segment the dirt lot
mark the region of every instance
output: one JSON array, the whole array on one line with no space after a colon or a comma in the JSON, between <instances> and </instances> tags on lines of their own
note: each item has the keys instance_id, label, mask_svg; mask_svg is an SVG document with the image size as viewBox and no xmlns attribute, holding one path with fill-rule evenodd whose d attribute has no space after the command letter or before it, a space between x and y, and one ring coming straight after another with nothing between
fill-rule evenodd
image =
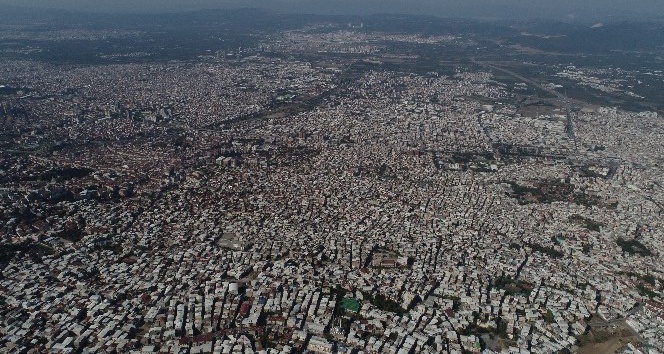
<instances>
[{"instance_id":1,"label":"dirt lot","mask_svg":"<svg viewBox=\"0 0 664 354\"><path fill-rule=\"evenodd\" d=\"M620 327L616 329L609 329L593 330L586 335L580 338L582 344L577 353L580 354L611 354L616 353L630 342L636 342L640 341L638 337L634 336L629 330Z\"/></svg>"},{"instance_id":2,"label":"dirt lot","mask_svg":"<svg viewBox=\"0 0 664 354\"><path fill-rule=\"evenodd\" d=\"M618 350L624 347L631 341L635 341L638 339L634 337L626 337L622 338L615 338L608 341L607 342L590 344L582 347L579 349L578 354L607 354L618 353Z\"/></svg>"}]
</instances>

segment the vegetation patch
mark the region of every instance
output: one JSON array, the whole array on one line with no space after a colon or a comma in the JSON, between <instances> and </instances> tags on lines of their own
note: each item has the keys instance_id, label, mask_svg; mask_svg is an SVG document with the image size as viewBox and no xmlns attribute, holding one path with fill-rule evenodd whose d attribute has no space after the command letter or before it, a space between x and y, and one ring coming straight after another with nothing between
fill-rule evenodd
<instances>
[{"instance_id":1,"label":"vegetation patch","mask_svg":"<svg viewBox=\"0 0 664 354\"><path fill-rule=\"evenodd\" d=\"M590 243L584 243L582 246L582 252L585 254L589 254L593 247L594 246Z\"/></svg>"},{"instance_id":2,"label":"vegetation patch","mask_svg":"<svg viewBox=\"0 0 664 354\"><path fill-rule=\"evenodd\" d=\"M390 299L379 293L377 293L373 296L368 293L363 293L364 299L368 301L375 306L380 310L394 313L398 315L405 313L405 309L400 306L396 301Z\"/></svg>"},{"instance_id":3,"label":"vegetation patch","mask_svg":"<svg viewBox=\"0 0 664 354\"><path fill-rule=\"evenodd\" d=\"M601 228L604 224L577 214L575 214L569 217L569 221L578 224L587 229L591 231L594 231L599 232Z\"/></svg>"},{"instance_id":4,"label":"vegetation patch","mask_svg":"<svg viewBox=\"0 0 664 354\"><path fill-rule=\"evenodd\" d=\"M504 289L508 294L522 294L529 295L533 288L533 284L519 280L516 280L509 276L500 276L495 278L493 283L493 287L498 290Z\"/></svg>"},{"instance_id":5,"label":"vegetation patch","mask_svg":"<svg viewBox=\"0 0 664 354\"><path fill-rule=\"evenodd\" d=\"M581 177L592 178L606 178L606 175L603 174L595 170L588 166L581 166L583 167L579 168L579 173Z\"/></svg>"},{"instance_id":6,"label":"vegetation patch","mask_svg":"<svg viewBox=\"0 0 664 354\"><path fill-rule=\"evenodd\" d=\"M563 253L549 246L545 246L537 244L529 243L528 245L533 251L545 254L553 258L561 258L565 255Z\"/></svg>"},{"instance_id":7,"label":"vegetation patch","mask_svg":"<svg viewBox=\"0 0 664 354\"><path fill-rule=\"evenodd\" d=\"M12 260L16 255L21 254L30 257L33 261L38 263L41 262L41 256L48 254L53 254L52 249L40 243L29 241L19 244L3 244L0 248L0 264L6 263Z\"/></svg>"},{"instance_id":8,"label":"vegetation patch","mask_svg":"<svg viewBox=\"0 0 664 354\"><path fill-rule=\"evenodd\" d=\"M556 202L567 202L588 207L593 206L613 207L613 205L605 204L599 197L587 194L583 189L577 190L575 185L565 181L555 180L546 180L537 182L532 186L522 186L515 182L508 182L511 188L511 192L507 194L513 198L518 200L519 204L528 204L535 203L548 204Z\"/></svg>"},{"instance_id":9,"label":"vegetation patch","mask_svg":"<svg viewBox=\"0 0 664 354\"><path fill-rule=\"evenodd\" d=\"M543 316L544 321L547 323L552 323L555 321L554 316L551 310L549 309L548 308L546 312Z\"/></svg>"},{"instance_id":10,"label":"vegetation patch","mask_svg":"<svg viewBox=\"0 0 664 354\"><path fill-rule=\"evenodd\" d=\"M73 242L77 242L81 240L82 239L84 235L82 230L77 228L75 229L67 230L63 230L54 235L62 239Z\"/></svg>"},{"instance_id":11,"label":"vegetation patch","mask_svg":"<svg viewBox=\"0 0 664 354\"><path fill-rule=\"evenodd\" d=\"M632 239L626 240L621 237L617 239L617 244L621 247L622 251L631 254L638 254L644 256L651 256L652 252L644 245L636 239Z\"/></svg>"}]
</instances>

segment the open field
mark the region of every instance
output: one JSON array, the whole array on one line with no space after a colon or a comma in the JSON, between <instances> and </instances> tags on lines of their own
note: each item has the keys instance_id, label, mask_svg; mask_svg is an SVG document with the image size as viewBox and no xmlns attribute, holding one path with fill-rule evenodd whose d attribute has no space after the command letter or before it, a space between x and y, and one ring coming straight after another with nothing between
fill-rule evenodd
<instances>
[{"instance_id":1,"label":"open field","mask_svg":"<svg viewBox=\"0 0 664 354\"><path fill-rule=\"evenodd\" d=\"M618 328L614 329L607 328L592 330L581 338L582 345L578 351L579 354L607 354L618 353L620 349L625 347L629 342L640 342L640 339L632 333L627 327L619 326Z\"/></svg>"}]
</instances>

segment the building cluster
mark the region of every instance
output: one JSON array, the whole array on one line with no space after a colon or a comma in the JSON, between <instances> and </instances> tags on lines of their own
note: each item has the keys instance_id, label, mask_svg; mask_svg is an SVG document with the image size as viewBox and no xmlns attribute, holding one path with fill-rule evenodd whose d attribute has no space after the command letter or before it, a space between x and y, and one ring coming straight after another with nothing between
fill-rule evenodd
<instances>
[{"instance_id":1,"label":"building cluster","mask_svg":"<svg viewBox=\"0 0 664 354\"><path fill-rule=\"evenodd\" d=\"M362 31L363 23L358 25L350 23L348 29L338 29L336 25L323 26L319 25L284 32L272 37L262 43L261 47L262 51L283 51L291 53L309 53L313 52L320 53L347 54L367 54L393 57L394 53L390 53L389 44L432 45L445 45L465 47L471 45L476 45L475 41L465 38L449 35L425 35Z\"/></svg>"},{"instance_id":2,"label":"building cluster","mask_svg":"<svg viewBox=\"0 0 664 354\"><path fill-rule=\"evenodd\" d=\"M521 116L510 92L496 82L492 74L458 67L453 75L426 75L368 68L358 73L342 60L334 70L287 57L275 58L263 54L242 59L215 58L199 63L130 64L88 67L67 67L9 62L0 64L9 84L27 91L2 96L3 105L25 109L0 115L1 134L0 171L0 352L15 353L394 353L553 353L575 351L589 328L620 325L635 334L628 350L664 353L664 288L661 160L663 124L655 115L602 109L573 112L574 137L567 132L564 113ZM291 33L269 50L291 51L294 40L315 46L304 34ZM347 31L328 34L321 43L342 43L362 34ZM287 94L294 99L274 101Z\"/></svg>"},{"instance_id":3,"label":"building cluster","mask_svg":"<svg viewBox=\"0 0 664 354\"><path fill-rule=\"evenodd\" d=\"M555 76L570 80L580 85L589 87L610 94L624 94L628 96L641 99L646 98L633 92L635 87L639 88L640 85L648 85L637 78L641 76L641 71L626 70L619 68L578 68L575 66L571 65L561 69ZM648 73L655 77L662 77L661 73Z\"/></svg>"}]
</instances>

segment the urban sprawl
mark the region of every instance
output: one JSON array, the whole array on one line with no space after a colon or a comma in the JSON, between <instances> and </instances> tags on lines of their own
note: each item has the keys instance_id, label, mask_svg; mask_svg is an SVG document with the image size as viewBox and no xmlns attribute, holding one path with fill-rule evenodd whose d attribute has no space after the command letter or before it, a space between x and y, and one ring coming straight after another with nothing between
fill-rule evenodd
<instances>
[{"instance_id":1,"label":"urban sprawl","mask_svg":"<svg viewBox=\"0 0 664 354\"><path fill-rule=\"evenodd\" d=\"M571 353L603 341L619 342L620 353L664 353L664 247L662 240L664 121L656 112L634 112L559 98L556 105L525 113L514 98L533 83L506 84L496 80L494 66L478 60L454 66L453 73L399 71L395 63L414 59L390 53L390 43L468 47L473 41L459 37L367 33L354 24L338 31L291 31L273 35L257 47L210 53L196 61L143 62L85 66L14 60L0 62L0 239L2 243L0 286L0 353ZM561 66L560 77L615 91L615 84L590 76L593 70ZM300 53L314 53L318 59L305 60Z\"/></svg>"}]
</instances>

